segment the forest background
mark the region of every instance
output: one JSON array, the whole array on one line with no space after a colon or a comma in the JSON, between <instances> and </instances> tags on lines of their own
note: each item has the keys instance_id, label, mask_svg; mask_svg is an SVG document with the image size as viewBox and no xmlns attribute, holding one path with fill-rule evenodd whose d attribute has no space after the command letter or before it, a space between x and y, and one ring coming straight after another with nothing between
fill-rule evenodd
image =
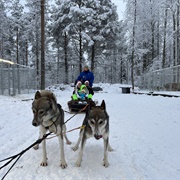
<instances>
[{"instance_id":1,"label":"forest background","mask_svg":"<svg viewBox=\"0 0 180 180\"><path fill-rule=\"evenodd\" d=\"M18 64L27 66L35 69L37 89L44 89L48 84L72 83L83 68L83 64L88 64L95 75L95 82L124 83L135 85L144 74L158 70L180 65L180 47L179 42L180 26L179 22L180 12L179 0L150 0L146 1L142 0L125 0L126 6L123 20L118 19L117 6L109 0L63 0L59 1L35 0L26 0L24 4L17 0L10 1L0 0L0 58L9 60Z\"/></svg>"}]
</instances>

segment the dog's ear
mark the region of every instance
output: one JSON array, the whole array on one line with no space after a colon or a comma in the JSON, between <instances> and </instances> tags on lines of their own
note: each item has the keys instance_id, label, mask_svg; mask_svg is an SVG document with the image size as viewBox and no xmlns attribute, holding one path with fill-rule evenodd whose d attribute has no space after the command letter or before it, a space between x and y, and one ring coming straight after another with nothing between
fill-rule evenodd
<instances>
[{"instance_id":1,"label":"dog's ear","mask_svg":"<svg viewBox=\"0 0 180 180\"><path fill-rule=\"evenodd\" d=\"M41 94L38 90L35 95L35 99L37 99L41 98Z\"/></svg>"},{"instance_id":2,"label":"dog's ear","mask_svg":"<svg viewBox=\"0 0 180 180\"><path fill-rule=\"evenodd\" d=\"M92 110L95 106L95 105L94 101L90 101L89 105L89 109Z\"/></svg>"},{"instance_id":3,"label":"dog's ear","mask_svg":"<svg viewBox=\"0 0 180 180\"><path fill-rule=\"evenodd\" d=\"M57 111L57 107L58 107L55 100L53 99L49 99L51 108L55 111Z\"/></svg>"},{"instance_id":4,"label":"dog's ear","mask_svg":"<svg viewBox=\"0 0 180 180\"><path fill-rule=\"evenodd\" d=\"M104 110L106 110L106 105L104 99L101 104L101 108Z\"/></svg>"},{"instance_id":5,"label":"dog's ear","mask_svg":"<svg viewBox=\"0 0 180 180\"><path fill-rule=\"evenodd\" d=\"M57 106L58 108L57 103L57 101L55 96L52 92L49 96L49 97L51 104L53 110L56 111L57 111Z\"/></svg>"},{"instance_id":6,"label":"dog's ear","mask_svg":"<svg viewBox=\"0 0 180 180\"><path fill-rule=\"evenodd\" d=\"M54 101L57 105L57 100L54 94L52 93L51 92L51 97Z\"/></svg>"}]
</instances>

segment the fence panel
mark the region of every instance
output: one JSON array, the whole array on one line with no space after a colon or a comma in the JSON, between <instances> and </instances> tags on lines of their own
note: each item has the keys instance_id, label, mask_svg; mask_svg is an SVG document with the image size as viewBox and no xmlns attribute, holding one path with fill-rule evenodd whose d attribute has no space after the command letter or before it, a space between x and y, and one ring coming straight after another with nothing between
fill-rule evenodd
<instances>
[{"instance_id":1,"label":"fence panel","mask_svg":"<svg viewBox=\"0 0 180 180\"><path fill-rule=\"evenodd\" d=\"M141 81L138 81L138 86L143 89L146 89L154 91L180 91L180 66L176 66L172 67L155 71L150 72L145 74L141 77Z\"/></svg>"},{"instance_id":2,"label":"fence panel","mask_svg":"<svg viewBox=\"0 0 180 180\"><path fill-rule=\"evenodd\" d=\"M18 94L34 92L34 91L36 88L36 78L35 74L36 74L34 69L27 67L22 67L15 64L11 65L6 63L0 62L0 76L1 74L0 81L0 95L14 95Z\"/></svg>"}]
</instances>

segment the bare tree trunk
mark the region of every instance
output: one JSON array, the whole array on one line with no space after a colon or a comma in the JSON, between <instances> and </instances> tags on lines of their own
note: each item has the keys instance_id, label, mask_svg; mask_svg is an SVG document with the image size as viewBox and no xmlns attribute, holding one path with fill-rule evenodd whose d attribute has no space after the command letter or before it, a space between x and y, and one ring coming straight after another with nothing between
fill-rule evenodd
<instances>
[{"instance_id":1,"label":"bare tree trunk","mask_svg":"<svg viewBox=\"0 0 180 180\"><path fill-rule=\"evenodd\" d=\"M45 27L44 16L44 12L45 0L41 0L41 90L44 90L45 88Z\"/></svg>"},{"instance_id":2,"label":"bare tree trunk","mask_svg":"<svg viewBox=\"0 0 180 180\"><path fill-rule=\"evenodd\" d=\"M93 73L95 66L95 61L94 63L95 55L95 41L91 48L91 70Z\"/></svg>"},{"instance_id":3,"label":"bare tree trunk","mask_svg":"<svg viewBox=\"0 0 180 180\"><path fill-rule=\"evenodd\" d=\"M82 49L83 51L82 38L82 27L80 24L79 31L79 73L81 73L82 69L82 64L83 54ZM79 9L83 6L82 1L83 0L78 0L77 3L79 7Z\"/></svg>"},{"instance_id":4,"label":"bare tree trunk","mask_svg":"<svg viewBox=\"0 0 180 180\"><path fill-rule=\"evenodd\" d=\"M68 63L67 50L68 42L67 35L65 32L64 43L64 54L65 58L64 56L65 64L65 83L68 84Z\"/></svg>"},{"instance_id":5,"label":"bare tree trunk","mask_svg":"<svg viewBox=\"0 0 180 180\"><path fill-rule=\"evenodd\" d=\"M114 73L113 78L113 83L117 83L117 71L116 66L117 68L117 50L118 49L114 48L114 54L113 52L114 56L114 61L112 65L113 69L113 75Z\"/></svg>"},{"instance_id":6,"label":"bare tree trunk","mask_svg":"<svg viewBox=\"0 0 180 180\"><path fill-rule=\"evenodd\" d=\"M16 45L16 59L18 65L19 63L19 30L17 26L17 32ZM18 94L20 94L20 75L19 66L17 66L18 71L17 72L17 80Z\"/></svg>"},{"instance_id":7,"label":"bare tree trunk","mask_svg":"<svg viewBox=\"0 0 180 180\"><path fill-rule=\"evenodd\" d=\"M173 11L173 33L174 31L173 38L173 65L176 66L177 65L177 61L175 60L177 60L176 55L176 21L175 14Z\"/></svg>"},{"instance_id":8,"label":"bare tree trunk","mask_svg":"<svg viewBox=\"0 0 180 180\"><path fill-rule=\"evenodd\" d=\"M2 42L4 42L3 29L0 31L1 40L0 43L0 58L4 58L4 43ZM1 25L0 27L1 29Z\"/></svg>"},{"instance_id":9,"label":"bare tree trunk","mask_svg":"<svg viewBox=\"0 0 180 180\"><path fill-rule=\"evenodd\" d=\"M39 45L39 35L40 37L39 32L38 17L37 13L35 16L35 29L36 33L35 31L36 38L35 42L36 40L36 46L35 44L36 48L35 47L36 51L36 89L40 89L40 68L39 61L40 63L39 56L39 48L40 50Z\"/></svg>"},{"instance_id":10,"label":"bare tree trunk","mask_svg":"<svg viewBox=\"0 0 180 180\"><path fill-rule=\"evenodd\" d=\"M158 9L158 15L157 28L157 49L156 47L157 51L156 53L158 54L155 54L159 56L160 54L160 42L161 44L160 39L161 39L160 36L160 13Z\"/></svg>"},{"instance_id":11,"label":"bare tree trunk","mask_svg":"<svg viewBox=\"0 0 180 180\"><path fill-rule=\"evenodd\" d=\"M122 58L121 56L120 65L120 81L119 81L122 85L123 81L123 63Z\"/></svg>"},{"instance_id":12,"label":"bare tree trunk","mask_svg":"<svg viewBox=\"0 0 180 180\"><path fill-rule=\"evenodd\" d=\"M28 40L26 40L26 61L25 65L28 66Z\"/></svg>"},{"instance_id":13,"label":"bare tree trunk","mask_svg":"<svg viewBox=\"0 0 180 180\"><path fill-rule=\"evenodd\" d=\"M80 25L79 34L79 72L83 71L82 70L82 54L83 56L82 49L82 33L81 32L82 30Z\"/></svg>"},{"instance_id":14,"label":"bare tree trunk","mask_svg":"<svg viewBox=\"0 0 180 180\"><path fill-rule=\"evenodd\" d=\"M57 84L59 84L60 83L59 78L60 78L59 74L60 64L60 50L59 43L58 43L57 56ZM58 42L59 42L59 41L58 40Z\"/></svg>"},{"instance_id":15,"label":"bare tree trunk","mask_svg":"<svg viewBox=\"0 0 180 180\"><path fill-rule=\"evenodd\" d=\"M180 3L179 5L180 1L178 0L177 5L177 33L176 31L177 37L177 62L178 60L177 65L180 65L180 38L179 40L180 36L179 38L180 34L180 21L179 23L180 19L180 16L179 18L180 14Z\"/></svg>"},{"instance_id":16,"label":"bare tree trunk","mask_svg":"<svg viewBox=\"0 0 180 180\"><path fill-rule=\"evenodd\" d=\"M155 30L155 25L153 17L153 10L151 5L151 17L152 15L151 24L151 63L150 61L148 65L151 65L153 62L153 60L155 56L155 38L154 33L155 35L155 31L154 28Z\"/></svg>"},{"instance_id":17,"label":"bare tree trunk","mask_svg":"<svg viewBox=\"0 0 180 180\"><path fill-rule=\"evenodd\" d=\"M179 45L180 42L180 38L179 40L180 36L179 38L180 34L180 21L179 23L180 17L179 18L180 14L180 3L179 5L180 1L178 0L177 1L177 33L176 31L177 37L176 36L177 40L177 65L180 65L180 51L179 53L180 49L180 43ZM180 73L178 69L177 74L177 82L179 85L180 79Z\"/></svg>"},{"instance_id":18,"label":"bare tree trunk","mask_svg":"<svg viewBox=\"0 0 180 180\"><path fill-rule=\"evenodd\" d=\"M162 68L165 68L166 56L166 38L167 24L167 13L168 9L166 9L165 12L164 26L164 33L163 46L163 51L162 64Z\"/></svg>"},{"instance_id":19,"label":"bare tree trunk","mask_svg":"<svg viewBox=\"0 0 180 180\"><path fill-rule=\"evenodd\" d=\"M19 63L19 30L17 26L17 30L16 41L16 61L18 65Z\"/></svg>"},{"instance_id":20,"label":"bare tree trunk","mask_svg":"<svg viewBox=\"0 0 180 180\"><path fill-rule=\"evenodd\" d=\"M38 30L36 25L36 32L37 30L36 35L36 88L39 89L40 87L40 81L39 74L40 76L39 69L39 37L38 39L39 35Z\"/></svg>"},{"instance_id":21,"label":"bare tree trunk","mask_svg":"<svg viewBox=\"0 0 180 180\"><path fill-rule=\"evenodd\" d=\"M133 30L133 34L132 43L132 47L131 62L131 75L132 87L132 91L134 91L134 62L135 48L135 30L136 22L137 8L136 10L137 6L137 0L134 0L134 4L135 2L134 7L134 15Z\"/></svg>"},{"instance_id":22,"label":"bare tree trunk","mask_svg":"<svg viewBox=\"0 0 180 180\"><path fill-rule=\"evenodd\" d=\"M147 66L147 54L144 54L143 57L143 62L142 73L146 72ZM145 30L143 27L143 48L146 49L147 48L147 44L145 38Z\"/></svg>"}]
</instances>

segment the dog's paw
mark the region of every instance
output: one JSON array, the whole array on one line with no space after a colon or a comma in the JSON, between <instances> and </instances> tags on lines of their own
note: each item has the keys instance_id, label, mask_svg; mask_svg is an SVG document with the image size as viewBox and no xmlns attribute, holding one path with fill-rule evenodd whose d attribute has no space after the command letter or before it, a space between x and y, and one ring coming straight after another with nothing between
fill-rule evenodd
<instances>
[{"instance_id":1,"label":"dog's paw","mask_svg":"<svg viewBox=\"0 0 180 180\"><path fill-rule=\"evenodd\" d=\"M112 149L111 146L108 146L108 151L110 152L114 151L113 147Z\"/></svg>"},{"instance_id":2,"label":"dog's paw","mask_svg":"<svg viewBox=\"0 0 180 180\"><path fill-rule=\"evenodd\" d=\"M73 143L70 141L66 141L67 144L70 145Z\"/></svg>"},{"instance_id":3,"label":"dog's paw","mask_svg":"<svg viewBox=\"0 0 180 180\"><path fill-rule=\"evenodd\" d=\"M76 167L80 167L81 165L81 161L77 160L75 164Z\"/></svg>"},{"instance_id":4,"label":"dog's paw","mask_svg":"<svg viewBox=\"0 0 180 180\"><path fill-rule=\"evenodd\" d=\"M46 162L42 161L40 165L43 166L48 166L47 160Z\"/></svg>"},{"instance_id":5,"label":"dog's paw","mask_svg":"<svg viewBox=\"0 0 180 180\"><path fill-rule=\"evenodd\" d=\"M39 144L37 144L33 146L34 151L35 150L39 149Z\"/></svg>"},{"instance_id":6,"label":"dog's paw","mask_svg":"<svg viewBox=\"0 0 180 180\"><path fill-rule=\"evenodd\" d=\"M60 167L63 169L65 169L67 166L66 162L64 161L60 163Z\"/></svg>"},{"instance_id":7,"label":"dog's paw","mask_svg":"<svg viewBox=\"0 0 180 180\"><path fill-rule=\"evenodd\" d=\"M109 165L108 161L104 162L106 161L103 161L103 166L107 168Z\"/></svg>"},{"instance_id":8,"label":"dog's paw","mask_svg":"<svg viewBox=\"0 0 180 180\"><path fill-rule=\"evenodd\" d=\"M73 146L75 147L72 147L73 152L74 151L78 150L79 147L77 146Z\"/></svg>"}]
</instances>

